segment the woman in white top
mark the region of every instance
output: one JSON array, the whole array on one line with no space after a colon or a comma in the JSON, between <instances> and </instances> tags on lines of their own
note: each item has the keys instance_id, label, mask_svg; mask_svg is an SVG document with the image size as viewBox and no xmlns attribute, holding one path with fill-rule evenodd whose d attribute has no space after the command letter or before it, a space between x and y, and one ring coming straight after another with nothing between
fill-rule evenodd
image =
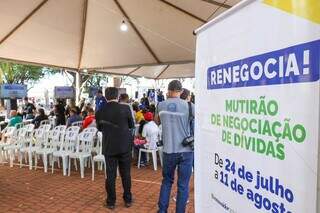
<instances>
[{"instance_id":1,"label":"woman in white top","mask_svg":"<svg viewBox=\"0 0 320 213\"><path fill-rule=\"evenodd\" d=\"M147 142L145 144L135 145L135 146L137 153L139 153L139 149L156 149L157 147L157 143L159 140L159 136L160 130L156 123L153 120L153 114L150 112L148 112L144 114L144 118L147 123L145 124L144 125L140 139L144 140ZM146 161L146 153L142 152L141 155L141 160L140 165L145 165Z\"/></svg>"}]
</instances>

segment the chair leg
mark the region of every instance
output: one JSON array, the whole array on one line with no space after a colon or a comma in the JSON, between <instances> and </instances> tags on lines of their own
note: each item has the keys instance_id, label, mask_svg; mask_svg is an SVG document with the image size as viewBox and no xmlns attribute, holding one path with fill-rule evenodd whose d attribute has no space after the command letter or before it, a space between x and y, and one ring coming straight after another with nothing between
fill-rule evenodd
<instances>
[{"instance_id":1,"label":"chair leg","mask_svg":"<svg viewBox=\"0 0 320 213\"><path fill-rule=\"evenodd\" d=\"M56 157L52 156L52 175L54 171L54 166L55 158Z\"/></svg>"},{"instance_id":2,"label":"chair leg","mask_svg":"<svg viewBox=\"0 0 320 213\"><path fill-rule=\"evenodd\" d=\"M152 156L153 162L154 170L157 170L157 158L156 151L154 150L152 150Z\"/></svg>"},{"instance_id":3,"label":"chair leg","mask_svg":"<svg viewBox=\"0 0 320 213\"><path fill-rule=\"evenodd\" d=\"M30 151L28 151L28 156L29 166L29 170L32 170L32 162L33 164L32 160L33 162L32 157L32 152Z\"/></svg>"},{"instance_id":4,"label":"chair leg","mask_svg":"<svg viewBox=\"0 0 320 213\"><path fill-rule=\"evenodd\" d=\"M47 173L47 167L48 165L47 160L47 156L45 152L43 155L43 162L44 168L44 172Z\"/></svg>"},{"instance_id":5,"label":"chair leg","mask_svg":"<svg viewBox=\"0 0 320 213\"><path fill-rule=\"evenodd\" d=\"M67 156L63 156L62 159L62 163L63 163L62 167L63 171L63 176L64 176L68 175L66 174L67 172L67 168L68 164L67 160Z\"/></svg>"},{"instance_id":6,"label":"chair leg","mask_svg":"<svg viewBox=\"0 0 320 213\"><path fill-rule=\"evenodd\" d=\"M37 162L38 162L37 158L37 154L35 152L34 156L35 164L35 170L37 170Z\"/></svg>"},{"instance_id":7,"label":"chair leg","mask_svg":"<svg viewBox=\"0 0 320 213\"><path fill-rule=\"evenodd\" d=\"M20 168L22 168L22 162L23 156L22 158L23 153L21 152L19 152L19 156L18 156L20 164Z\"/></svg>"},{"instance_id":8,"label":"chair leg","mask_svg":"<svg viewBox=\"0 0 320 213\"><path fill-rule=\"evenodd\" d=\"M14 150L10 150L9 153L10 163L10 167L13 167L14 155Z\"/></svg>"},{"instance_id":9,"label":"chair leg","mask_svg":"<svg viewBox=\"0 0 320 213\"><path fill-rule=\"evenodd\" d=\"M94 168L95 164L94 166L94 161L92 159L92 181L94 181L94 176L95 174L94 175L95 171Z\"/></svg>"},{"instance_id":10,"label":"chair leg","mask_svg":"<svg viewBox=\"0 0 320 213\"><path fill-rule=\"evenodd\" d=\"M105 180L107 178L106 169L106 163L104 159L103 164L104 172L105 176Z\"/></svg>"},{"instance_id":11,"label":"chair leg","mask_svg":"<svg viewBox=\"0 0 320 213\"><path fill-rule=\"evenodd\" d=\"M139 149L138 162L138 168L140 168L140 164L141 154L141 149Z\"/></svg>"},{"instance_id":12,"label":"chair leg","mask_svg":"<svg viewBox=\"0 0 320 213\"><path fill-rule=\"evenodd\" d=\"M79 157L81 158L79 158L80 166L80 170L81 178L84 178L84 158Z\"/></svg>"},{"instance_id":13,"label":"chair leg","mask_svg":"<svg viewBox=\"0 0 320 213\"><path fill-rule=\"evenodd\" d=\"M67 163L69 163L68 170L68 176L70 176L71 170L71 164L72 158L69 158L69 162ZM76 161L76 159L73 160Z\"/></svg>"}]
</instances>

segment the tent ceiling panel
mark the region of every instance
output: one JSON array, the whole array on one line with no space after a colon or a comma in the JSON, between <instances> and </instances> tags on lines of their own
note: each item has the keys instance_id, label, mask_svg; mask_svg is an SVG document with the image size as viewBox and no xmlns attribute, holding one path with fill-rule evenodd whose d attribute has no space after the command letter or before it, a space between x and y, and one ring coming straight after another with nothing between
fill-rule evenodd
<instances>
[{"instance_id":1,"label":"tent ceiling panel","mask_svg":"<svg viewBox=\"0 0 320 213\"><path fill-rule=\"evenodd\" d=\"M138 27L139 30L143 35L146 41L152 46L153 50L162 62L175 61L194 60L195 56L194 48L191 49L187 47L185 47L178 42L170 41L172 40L167 40L164 36L156 35L154 33L143 28ZM193 44L196 41L192 41Z\"/></svg>"},{"instance_id":2,"label":"tent ceiling panel","mask_svg":"<svg viewBox=\"0 0 320 213\"><path fill-rule=\"evenodd\" d=\"M181 78L194 77L194 73L195 67L194 63L190 63L188 64L180 64L170 65L159 77L158 75L158 79L164 79L177 78Z\"/></svg>"},{"instance_id":3,"label":"tent ceiling panel","mask_svg":"<svg viewBox=\"0 0 320 213\"><path fill-rule=\"evenodd\" d=\"M21 0L1 0L0 3L1 12L0 15L0 41L12 30L33 10L42 1L40 0L32 0L28 1L28 4L21 4Z\"/></svg>"},{"instance_id":4,"label":"tent ceiling panel","mask_svg":"<svg viewBox=\"0 0 320 213\"><path fill-rule=\"evenodd\" d=\"M191 13L205 20L212 14L214 10L218 9L218 6L211 4L210 3L198 0L196 4L194 0L182 0L184 1L178 0L166 0L169 2Z\"/></svg>"},{"instance_id":5,"label":"tent ceiling panel","mask_svg":"<svg viewBox=\"0 0 320 213\"><path fill-rule=\"evenodd\" d=\"M189 51L184 50L189 54L190 50L195 52L195 36L192 34L194 29L202 25L203 23L196 19L191 17L180 11L171 7L160 1L130 0L132 1L120 0L120 2L123 7L127 12L128 16L132 19L138 28L149 32L148 39L145 40L149 43L151 47L154 45L154 41L166 39L168 43L175 43ZM161 52L169 52L173 49L166 49ZM157 57L161 58L165 57L165 55L160 55ZM145 12L141 12L141 8L143 8ZM152 41L149 37L153 37ZM174 45L173 48L177 48ZM145 35L142 33L143 37ZM151 48L155 50L156 48Z\"/></svg>"},{"instance_id":6,"label":"tent ceiling panel","mask_svg":"<svg viewBox=\"0 0 320 213\"><path fill-rule=\"evenodd\" d=\"M25 61L36 62L61 66L66 67L76 68L79 57L79 49L81 29L81 19L78 18L82 16L83 1L75 0L57 0L53 1L49 1L42 7L28 20L15 31L6 41L1 44L0 53L0 57L7 58L17 59Z\"/></svg>"},{"instance_id":7,"label":"tent ceiling panel","mask_svg":"<svg viewBox=\"0 0 320 213\"><path fill-rule=\"evenodd\" d=\"M195 36L191 33L209 18L213 18L241 0L97 0L0 0L0 59L73 69L86 69L90 71L105 72L124 75L143 76L150 78L194 77ZM119 27L123 20L127 22L128 32L122 32ZM131 71L138 67L141 67L134 72Z\"/></svg>"},{"instance_id":8,"label":"tent ceiling panel","mask_svg":"<svg viewBox=\"0 0 320 213\"><path fill-rule=\"evenodd\" d=\"M113 74L125 75L129 74L137 69L139 67L133 67L131 68L124 68L112 69L98 70L96 71L100 73Z\"/></svg>"},{"instance_id":9,"label":"tent ceiling panel","mask_svg":"<svg viewBox=\"0 0 320 213\"><path fill-rule=\"evenodd\" d=\"M161 65L157 66L144 66L140 68L131 74L134 76L143 76L147 78L151 78L153 79L157 77L167 66L168 65Z\"/></svg>"},{"instance_id":10,"label":"tent ceiling panel","mask_svg":"<svg viewBox=\"0 0 320 213\"><path fill-rule=\"evenodd\" d=\"M112 0L92 0L94 1L89 1L87 14L87 18L83 51L83 54L81 67L86 68L112 66L119 66L127 64L154 63L156 62L148 50L130 25L128 23L128 31L124 32L120 30L120 25L125 18ZM100 25L95 24L100 22Z\"/></svg>"}]
</instances>

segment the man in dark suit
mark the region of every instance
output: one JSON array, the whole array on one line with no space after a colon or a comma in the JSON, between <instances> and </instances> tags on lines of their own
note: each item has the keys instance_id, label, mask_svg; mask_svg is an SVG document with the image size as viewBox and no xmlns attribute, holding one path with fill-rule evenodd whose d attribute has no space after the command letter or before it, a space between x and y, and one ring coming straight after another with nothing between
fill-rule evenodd
<instances>
[{"instance_id":1,"label":"man in dark suit","mask_svg":"<svg viewBox=\"0 0 320 213\"><path fill-rule=\"evenodd\" d=\"M117 173L117 167L119 166L120 173L124 190L123 197L126 207L130 207L132 203L131 184L131 177L130 173L131 161L131 147L133 138L130 129L134 127L134 123L129 106L118 103L118 89L114 87L110 87L106 89L105 94L107 100L107 104L103 108L96 112L96 120L98 128L103 134L103 153L105 157L107 177L105 185L107 193L106 207L113 210L115 207L116 197L115 184Z\"/></svg>"}]
</instances>

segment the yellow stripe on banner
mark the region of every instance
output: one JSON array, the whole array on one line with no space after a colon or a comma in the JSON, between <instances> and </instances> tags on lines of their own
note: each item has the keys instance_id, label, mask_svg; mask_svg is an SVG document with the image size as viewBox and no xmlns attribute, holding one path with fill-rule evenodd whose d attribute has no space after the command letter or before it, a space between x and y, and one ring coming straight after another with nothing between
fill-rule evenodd
<instances>
[{"instance_id":1,"label":"yellow stripe on banner","mask_svg":"<svg viewBox=\"0 0 320 213\"><path fill-rule=\"evenodd\" d=\"M264 3L277 8L283 10L287 12L304 18L309 20L320 24L320 0L264 0Z\"/></svg>"}]
</instances>

